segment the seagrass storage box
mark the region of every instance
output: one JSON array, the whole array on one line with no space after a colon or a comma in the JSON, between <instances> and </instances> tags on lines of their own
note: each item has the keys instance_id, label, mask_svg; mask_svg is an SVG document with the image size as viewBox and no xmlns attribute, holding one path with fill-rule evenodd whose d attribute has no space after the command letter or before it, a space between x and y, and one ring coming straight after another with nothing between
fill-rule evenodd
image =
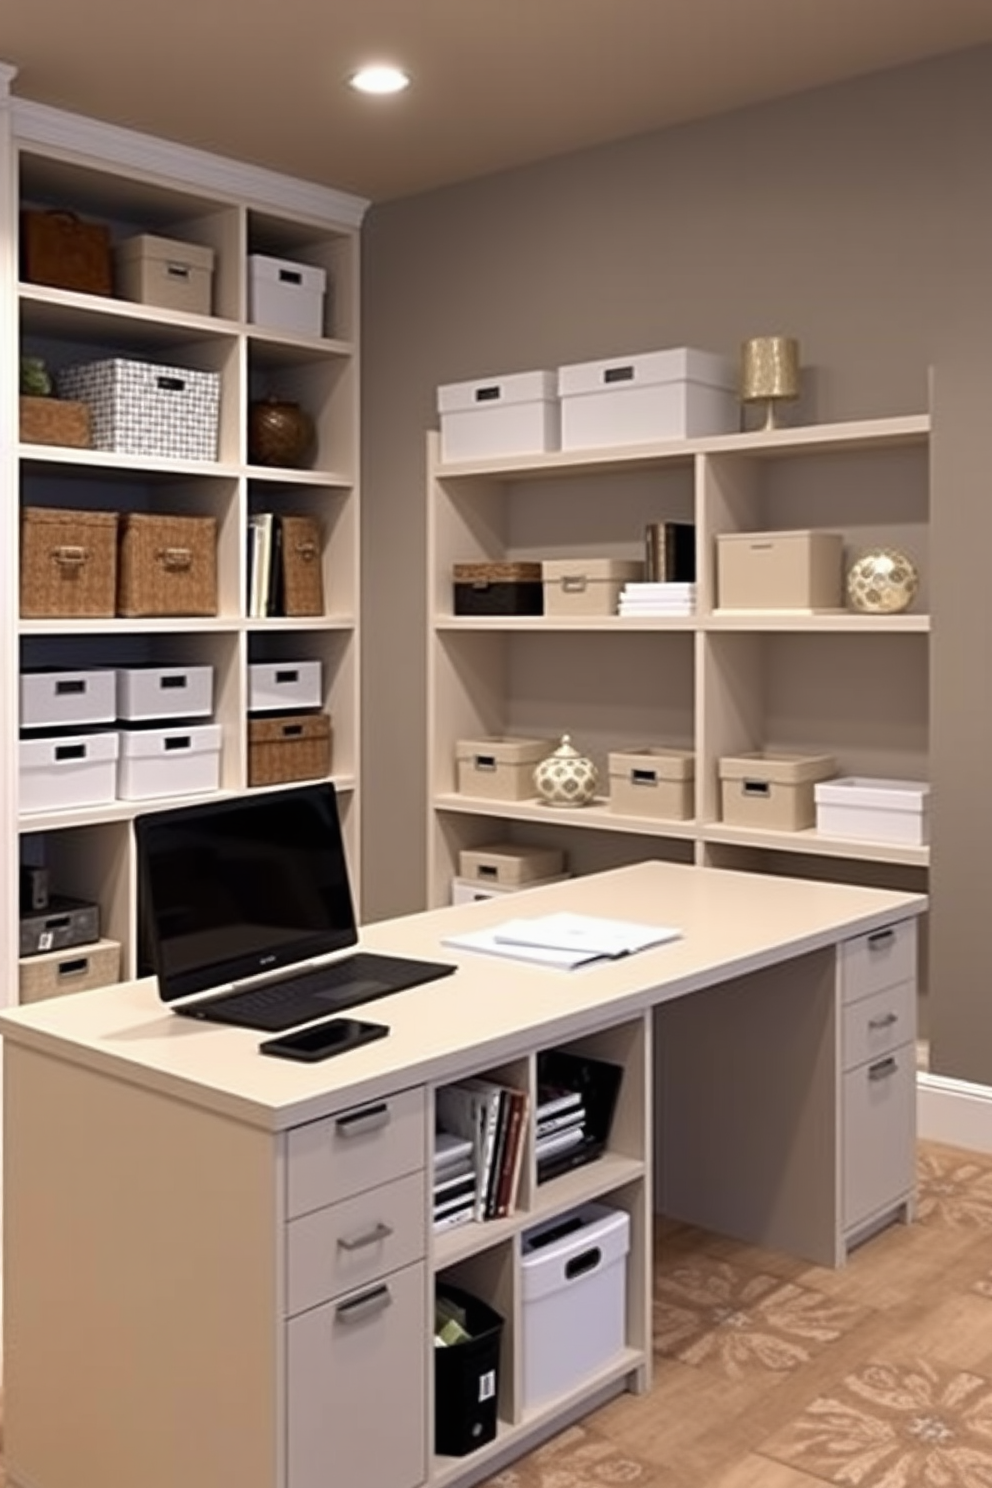
<instances>
[{"instance_id":1,"label":"seagrass storage box","mask_svg":"<svg viewBox=\"0 0 992 1488\"><path fill-rule=\"evenodd\" d=\"M19 963L19 1003L30 1003L112 984L120 980L121 947L119 942L109 939L100 939L91 943L23 958Z\"/></svg>"},{"instance_id":2,"label":"seagrass storage box","mask_svg":"<svg viewBox=\"0 0 992 1488\"><path fill-rule=\"evenodd\" d=\"M326 712L267 718L248 718L248 786L260 786L326 777L331 771L331 719Z\"/></svg>"},{"instance_id":3,"label":"seagrass storage box","mask_svg":"<svg viewBox=\"0 0 992 1488\"><path fill-rule=\"evenodd\" d=\"M123 358L110 358L67 368L57 374L58 395L87 403L90 409L93 448L123 454L204 460L216 460L220 386L220 374Z\"/></svg>"},{"instance_id":4,"label":"seagrass storage box","mask_svg":"<svg viewBox=\"0 0 992 1488\"><path fill-rule=\"evenodd\" d=\"M80 617L111 617L115 614L118 514L57 508L24 507L21 518L20 613L23 618Z\"/></svg>"},{"instance_id":5,"label":"seagrass storage box","mask_svg":"<svg viewBox=\"0 0 992 1488\"><path fill-rule=\"evenodd\" d=\"M542 565L537 561L516 562L462 562L453 564L454 615L542 615L544 608Z\"/></svg>"},{"instance_id":6,"label":"seagrass storage box","mask_svg":"<svg viewBox=\"0 0 992 1488\"><path fill-rule=\"evenodd\" d=\"M84 221L69 210L24 210L21 215L21 253L20 276L25 281L78 292L105 295L112 294L112 276L110 234L106 225Z\"/></svg>"},{"instance_id":7,"label":"seagrass storage box","mask_svg":"<svg viewBox=\"0 0 992 1488\"><path fill-rule=\"evenodd\" d=\"M320 523L315 518L297 514L284 514L279 519L282 541L281 549L282 581L282 613L288 617L324 615L324 598Z\"/></svg>"},{"instance_id":8,"label":"seagrass storage box","mask_svg":"<svg viewBox=\"0 0 992 1488\"><path fill-rule=\"evenodd\" d=\"M518 800L533 798L538 794L533 781L534 768L555 748L555 740L502 736L475 740L461 740L456 742L457 790L462 793L488 798Z\"/></svg>"},{"instance_id":9,"label":"seagrass storage box","mask_svg":"<svg viewBox=\"0 0 992 1488\"><path fill-rule=\"evenodd\" d=\"M128 513L122 517L120 532L117 611L121 616L211 616L217 614L217 521L212 517Z\"/></svg>"},{"instance_id":10,"label":"seagrass storage box","mask_svg":"<svg viewBox=\"0 0 992 1488\"><path fill-rule=\"evenodd\" d=\"M205 246L150 234L140 234L123 241L114 250L115 285L118 295L129 300L183 312L207 315L211 314L214 250Z\"/></svg>"},{"instance_id":11,"label":"seagrass storage box","mask_svg":"<svg viewBox=\"0 0 992 1488\"><path fill-rule=\"evenodd\" d=\"M835 760L830 756L796 755L759 751L735 756L722 757L719 761L722 819L725 823L747 827L789 831L802 830L813 826L816 818L815 783L836 776Z\"/></svg>"},{"instance_id":12,"label":"seagrass storage box","mask_svg":"<svg viewBox=\"0 0 992 1488\"><path fill-rule=\"evenodd\" d=\"M23 396L19 397L19 437L22 443L28 443L88 448L91 443L90 416L88 406L84 403L49 397Z\"/></svg>"},{"instance_id":13,"label":"seagrass storage box","mask_svg":"<svg viewBox=\"0 0 992 1488\"><path fill-rule=\"evenodd\" d=\"M612 811L629 815L679 820L692 818L695 765L694 752L674 748L648 747L612 752L608 754L608 768L610 781L609 806Z\"/></svg>"}]
</instances>

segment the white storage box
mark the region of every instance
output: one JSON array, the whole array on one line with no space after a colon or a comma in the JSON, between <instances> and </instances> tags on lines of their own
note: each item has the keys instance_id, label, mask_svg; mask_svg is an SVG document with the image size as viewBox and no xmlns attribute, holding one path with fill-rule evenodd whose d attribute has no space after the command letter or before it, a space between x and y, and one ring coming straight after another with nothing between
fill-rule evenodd
<instances>
[{"instance_id":1,"label":"white storage box","mask_svg":"<svg viewBox=\"0 0 992 1488\"><path fill-rule=\"evenodd\" d=\"M675 348L632 356L563 366L558 370L558 390L561 402L561 445L564 450L632 445L737 431L741 425L736 362L722 356L689 348Z\"/></svg>"},{"instance_id":2,"label":"white storage box","mask_svg":"<svg viewBox=\"0 0 992 1488\"><path fill-rule=\"evenodd\" d=\"M327 277L325 270L312 265L259 254L252 254L248 256L249 279L249 321L260 326L285 331L305 337L322 337L324 333L324 305Z\"/></svg>"},{"instance_id":3,"label":"white storage box","mask_svg":"<svg viewBox=\"0 0 992 1488\"><path fill-rule=\"evenodd\" d=\"M927 782L909 780L865 777L839 777L814 786L817 829L822 835L912 845L926 845L929 841L929 813L930 787Z\"/></svg>"},{"instance_id":4,"label":"white storage box","mask_svg":"<svg viewBox=\"0 0 992 1488\"><path fill-rule=\"evenodd\" d=\"M211 314L214 250L210 247L149 234L140 234L125 240L115 248L115 288L118 295L129 300L184 312L207 315Z\"/></svg>"},{"instance_id":5,"label":"white storage box","mask_svg":"<svg viewBox=\"0 0 992 1488\"><path fill-rule=\"evenodd\" d=\"M559 407L556 394L556 375L553 371L538 370L500 377L440 386L437 391L437 404L440 421L441 460L448 462L540 453L557 449L559 445Z\"/></svg>"},{"instance_id":6,"label":"white storage box","mask_svg":"<svg viewBox=\"0 0 992 1488\"><path fill-rule=\"evenodd\" d=\"M598 1203L589 1203L525 1232L521 1240L522 1260L523 1409L530 1410L573 1389L622 1354L626 1344L626 1258L630 1245L629 1214Z\"/></svg>"},{"instance_id":7,"label":"white storage box","mask_svg":"<svg viewBox=\"0 0 992 1488\"><path fill-rule=\"evenodd\" d=\"M147 666L143 667L118 669L116 687L116 709L118 719L130 722L148 721L165 718L210 716L213 706L213 668L209 666L169 668Z\"/></svg>"},{"instance_id":8,"label":"white storage box","mask_svg":"<svg viewBox=\"0 0 992 1488\"><path fill-rule=\"evenodd\" d=\"M466 880L503 887L516 887L563 874L564 854L560 849L518 845L513 843L497 843L476 848L462 850L459 854L459 873Z\"/></svg>"},{"instance_id":9,"label":"white storage box","mask_svg":"<svg viewBox=\"0 0 992 1488\"><path fill-rule=\"evenodd\" d=\"M797 610L801 612L843 609L843 537L838 533L799 530L795 531L722 534L717 536L717 602L720 609L741 610Z\"/></svg>"},{"instance_id":10,"label":"white storage box","mask_svg":"<svg viewBox=\"0 0 992 1488\"><path fill-rule=\"evenodd\" d=\"M88 734L21 740L18 745L20 798L18 807L22 813L52 811L67 808L108 804L114 801L116 793L116 767L119 745L117 732L112 730Z\"/></svg>"},{"instance_id":11,"label":"white storage box","mask_svg":"<svg viewBox=\"0 0 992 1488\"><path fill-rule=\"evenodd\" d=\"M113 722L115 718L115 686L113 668L88 671L26 671L20 675L20 724L21 728L56 727Z\"/></svg>"},{"instance_id":12,"label":"white storage box","mask_svg":"<svg viewBox=\"0 0 992 1488\"><path fill-rule=\"evenodd\" d=\"M138 800L164 796L191 794L214 790L219 787L221 735L221 726L211 724L192 727L122 731L117 786L118 797L123 800Z\"/></svg>"},{"instance_id":13,"label":"white storage box","mask_svg":"<svg viewBox=\"0 0 992 1488\"><path fill-rule=\"evenodd\" d=\"M644 564L638 560L578 558L574 559L550 559L542 561L542 580L544 588L544 615L614 616L618 613L620 593L626 583L643 580Z\"/></svg>"},{"instance_id":14,"label":"white storage box","mask_svg":"<svg viewBox=\"0 0 992 1488\"><path fill-rule=\"evenodd\" d=\"M722 821L733 825L773 830L795 831L813 827L816 815L814 784L836 774L835 760L830 756L791 755L759 751L738 756L721 757L718 764L721 787Z\"/></svg>"},{"instance_id":15,"label":"white storage box","mask_svg":"<svg viewBox=\"0 0 992 1488\"><path fill-rule=\"evenodd\" d=\"M505 736L476 740L461 740L456 743L457 789L461 793L489 798L519 800L529 799L538 796L533 777L535 766L556 748L555 740L510 737Z\"/></svg>"},{"instance_id":16,"label":"white storage box","mask_svg":"<svg viewBox=\"0 0 992 1488\"><path fill-rule=\"evenodd\" d=\"M654 818L685 820L692 817L695 761L693 751L659 747L609 752L608 769L610 782L609 807L614 812L637 816L649 816Z\"/></svg>"},{"instance_id":17,"label":"white storage box","mask_svg":"<svg viewBox=\"0 0 992 1488\"><path fill-rule=\"evenodd\" d=\"M251 663L248 669L248 709L252 712L288 710L321 706L323 702L322 691L322 670L320 660L270 663Z\"/></svg>"},{"instance_id":18,"label":"white storage box","mask_svg":"<svg viewBox=\"0 0 992 1488\"><path fill-rule=\"evenodd\" d=\"M68 368L57 374L59 396L85 402L91 411L92 448L124 454L206 460L216 460L220 386L219 373L120 358L111 358Z\"/></svg>"}]
</instances>

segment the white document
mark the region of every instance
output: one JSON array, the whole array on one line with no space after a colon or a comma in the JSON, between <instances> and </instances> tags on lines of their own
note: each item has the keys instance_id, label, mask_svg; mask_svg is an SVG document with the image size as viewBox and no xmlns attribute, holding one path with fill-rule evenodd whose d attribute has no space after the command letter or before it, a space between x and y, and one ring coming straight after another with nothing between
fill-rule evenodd
<instances>
[{"instance_id":1,"label":"white document","mask_svg":"<svg viewBox=\"0 0 992 1488\"><path fill-rule=\"evenodd\" d=\"M565 912L538 917L511 919L486 930L446 937L447 944L568 969L599 959L613 959L679 938L682 931L673 927L652 925Z\"/></svg>"}]
</instances>

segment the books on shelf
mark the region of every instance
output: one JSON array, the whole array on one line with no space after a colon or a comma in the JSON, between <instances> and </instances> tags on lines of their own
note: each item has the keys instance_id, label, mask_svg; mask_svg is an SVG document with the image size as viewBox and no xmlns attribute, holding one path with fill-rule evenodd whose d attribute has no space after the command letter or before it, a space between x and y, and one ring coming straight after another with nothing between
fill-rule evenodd
<instances>
[{"instance_id":1,"label":"books on shelf","mask_svg":"<svg viewBox=\"0 0 992 1488\"><path fill-rule=\"evenodd\" d=\"M622 1077L622 1067L611 1062L562 1050L545 1050L538 1056L535 1149L538 1184L600 1156L607 1144Z\"/></svg>"},{"instance_id":2,"label":"books on shelf","mask_svg":"<svg viewBox=\"0 0 992 1488\"><path fill-rule=\"evenodd\" d=\"M620 592L617 612L621 615L692 615L696 606L696 585L692 582L629 582Z\"/></svg>"},{"instance_id":3,"label":"books on shelf","mask_svg":"<svg viewBox=\"0 0 992 1488\"><path fill-rule=\"evenodd\" d=\"M448 1216L457 1202L467 1216L482 1220L507 1216L515 1205L522 1165L528 1100L525 1092L476 1077L438 1088L436 1095L437 1126L434 1165L434 1220ZM464 1168L466 1164L472 1180L471 1200L467 1198L469 1189ZM439 1213L439 1199L443 1199L449 1206ZM438 1185L447 1182L451 1186L439 1189Z\"/></svg>"},{"instance_id":4,"label":"books on shelf","mask_svg":"<svg viewBox=\"0 0 992 1488\"><path fill-rule=\"evenodd\" d=\"M318 526L310 517L257 511L249 516L247 534L247 579L248 613L250 618L323 614L323 585L321 575Z\"/></svg>"}]
</instances>

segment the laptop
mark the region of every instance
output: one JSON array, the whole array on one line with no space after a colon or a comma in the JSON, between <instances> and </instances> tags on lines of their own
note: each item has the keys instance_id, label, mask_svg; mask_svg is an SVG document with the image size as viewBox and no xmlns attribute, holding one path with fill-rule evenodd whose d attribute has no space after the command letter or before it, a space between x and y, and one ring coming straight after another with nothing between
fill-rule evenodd
<instances>
[{"instance_id":1,"label":"laptop","mask_svg":"<svg viewBox=\"0 0 992 1488\"><path fill-rule=\"evenodd\" d=\"M184 1016L267 1031L283 1031L452 973L453 964L358 951L317 961L358 944L358 934L334 786L329 781L137 815L135 820L143 969L154 973L162 1001Z\"/></svg>"}]
</instances>

